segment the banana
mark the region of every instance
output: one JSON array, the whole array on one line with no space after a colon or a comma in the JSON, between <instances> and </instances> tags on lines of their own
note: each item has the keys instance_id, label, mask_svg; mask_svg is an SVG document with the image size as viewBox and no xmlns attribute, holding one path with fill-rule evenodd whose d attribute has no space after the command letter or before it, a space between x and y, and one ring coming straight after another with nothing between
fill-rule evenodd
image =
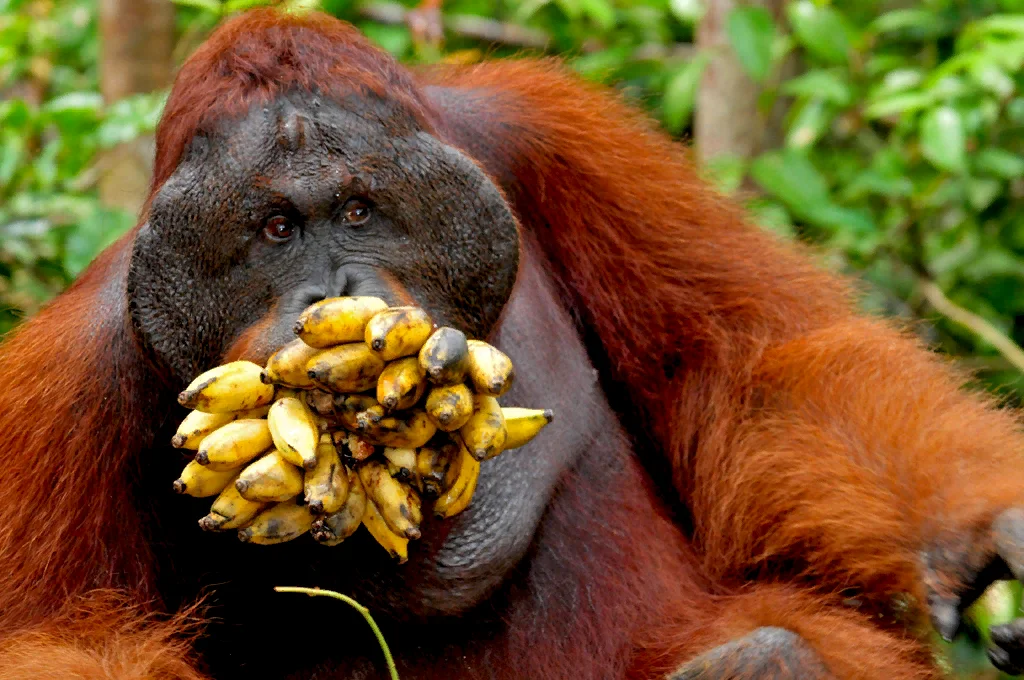
<instances>
[{"instance_id":1,"label":"banana","mask_svg":"<svg viewBox=\"0 0 1024 680\"><path fill-rule=\"evenodd\" d=\"M304 476L305 501L311 513L317 515L334 513L344 505L349 493L348 476L336 448L329 435L322 435L318 445L316 466Z\"/></svg>"},{"instance_id":2,"label":"banana","mask_svg":"<svg viewBox=\"0 0 1024 680\"><path fill-rule=\"evenodd\" d=\"M449 518L463 511L469 504L475 491L480 469L480 463L463 447L460 452L459 470L458 475L451 487L439 498L434 502L434 514L440 518Z\"/></svg>"},{"instance_id":3,"label":"banana","mask_svg":"<svg viewBox=\"0 0 1024 680\"><path fill-rule=\"evenodd\" d=\"M241 542L267 545L280 543L292 540L310 530L313 521L313 517L305 506L300 504L295 498L278 503L259 513L249 526L238 531L238 537Z\"/></svg>"},{"instance_id":4,"label":"banana","mask_svg":"<svg viewBox=\"0 0 1024 680\"><path fill-rule=\"evenodd\" d=\"M237 419L239 413L235 412L213 414L192 410L181 423L172 439L172 447L193 450L197 450L204 438L225 424Z\"/></svg>"},{"instance_id":5,"label":"banana","mask_svg":"<svg viewBox=\"0 0 1024 680\"><path fill-rule=\"evenodd\" d=\"M509 357L495 347L485 342L477 340L468 340L469 360L469 376L477 393L489 396L498 397L506 393L513 383L515 375L513 365Z\"/></svg>"},{"instance_id":6,"label":"banana","mask_svg":"<svg viewBox=\"0 0 1024 680\"><path fill-rule=\"evenodd\" d=\"M235 487L245 499L260 502L283 502L303 492L303 476L300 470L286 460L279 451L273 450L247 466L241 473L235 483Z\"/></svg>"},{"instance_id":7,"label":"banana","mask_svg":"<svg viewBox=\"0 0 1024 680\"><path fill-rule=\"evenodd\" d=\"M416 355L433 331L433 324L428 314L419 307L392 307L377 314L367 323L364 336L365 344L385 361L391 361L400 357Z\"/></svg>"},{"instance_id":8,"label":"banana","mask_svg":"<svg viewBox=\"0 0 1024 680\"><path fill-rule=\"evenodd\" d=\"M317 444L319 440L319 432L312 414L301 399L290 397L275 401L268 414L267 423L275 447L288 462L308 470L313 469L317 463Z\"/></svg>"},{"instance_id":9,"label":"banana","mask_svg":"<svg viewBox=\"0 0 1024 680\"><path fill-rule=\"evenodd\" d=\"M435 447L431 446L419 448L416 453L416 475L420 481L422 493L427 497L436 498L440 496L446 487L445 482L449 469L455 456L459 454L459 447L452 441L442 443Z\"/></svg>"},{"instance_id":10,"label":"banana","mask_svg":"<svg viewBox=\"0 0 1024 680\"><path fill-rule=\"evenodd\" d=\"M418 357L420 367L432 383L439 385L451 385L463 382L466 378L469 368L469 354L466 336L462 331L449 327L440 327L428 338L420 350Z\"/></svg>"},{"instance_id":11,"label":"banana","mask_svg":"<svg viewBox=\"0 0 1024 680\"><path fill-rule=\"evenodd\" d=\"M234 484L229 483L212 504L210 513L199 521L200 527L207 531L216 531L240 528L251 520L266 506L262 503L248 500L241 496Z\"/></svg>"},{"instance_id":12,"label":"banana","mask_svg":"<svg viewBox=\"0 0 1024 680\"><path fill-rule=\"evenodd\" d=\"M391 477L386 467L377 461L369 461L360 467L358 472L367 496L379 512L384 521L391 531L400 536L414 540L419 538L421 534L419 526L422 521L422 514L420 500L415 490Z\"/></svg>"},{"instance_id":13,"label":"banana","mask_svg":"<svg viewBox=\"0 0 1024 680\"><path fill-rule=\"evenodd\" d=\"M553 411L549 409L531 409L511 407L501 409L507 432L507 436L504 446L504 451L522 446L531 440L548 424L553 421Z\"/></svg>"},{"instance_id":14,"label":"banana","mask_svg":"<svg viewBox=\"0 0 1024 680\"><path fill-rule=\"evenodd\" d=\"M384 361L363 343L351 343L324 350L313 358L307 365L308 376L319 385L334 392L347 393L363 392L374 387L385 366Z\"/></svg>"},{"instance_id":15,"label":"banana","mask_svg":"<svg viewBox=\"0 0 1024 680\"><path fill-rule=\"evenodd\" d=\"M378 432L378 426L386 414L383 406L378 403L369 407L357 414L355 419L357 432L368 435Z\"/></svg>"},{"instance_id":16,"label":"banana","mask_svg":"<svg viewBox=\"0 0 1024 680\"><path fill-rule=\"evenodd\" d=\"M243 419L231 422L216 430L204 439L195 457L196 462L216 471L236 469L253 460L273 445L270 428L266 419Z\"/></svg>"},{"instance_id":17,"label":"banana","mask_svg":"<svg viewBox=\"0 0 1024 680\"><path fill-rule=\"evenodd\" d=\"M425 406L426 413L430 419L440 430L448 432L460 429L472 417L474 405L472 392L466 384L449 385L432 387L428 394Z\"/></svg>"},{"instance_id":18,"label":"banana","mask_svg":"<svg viewBox=\"0 0 1024 680\"><path fill-rule=\"evenodd\" d=\"M407 357L389 363L382 372L377 383L376 393L378 402L388 412L410 408L420 401L426 388L426 381L418 360L414 357Z\"/></svg>"},{"instance_id":19,"label":"banana","mask_svg":"<svg viewBox=\"0 0 1024 680\"><path fill-rule=\"evenodd\" d=\"M308 363L320 350L310 346L300 339L296 339L285 345L270 357L260 378L266 383L305 389L313 386L313 381L309 378L306 367Z\"/></svg>"},{"instance_id":20,"label":"banana","mask_svg":"<svg viewBox=\"0 0 1024 680\"><path fill-rule=\"evenodd\" d=\"M364 434L369 440L378 442L384 446L400 448L417 448L426 444L434 435L437 429L424 411L418 409L386 417L382 419L370 430Z\"/></svg>"},{"instance_id":21,"label":"banana","mask_svg":"<svg viewBox=\"0 0 1024 680\"><path fill-rule=\"evenodd\" d=\"M336 545L356 531L362 522L367 506L367 498L358 474L351 470L346 470L349 487L348 497L340 510L315 520L311 530L314 539L321 544L329 546Z\"/></svg>"},{"instance_id":22,"label":"banana","mask_svg":"<svg viewBox=\"0 0 1024 680\"><path fill-rule=\"evenodd\" d=\"M201 374L192 381L187 388L178 395L178 403L183 406L208 413L222 413L252 409L269 403L273 400L275 388L271 385L264 384L260 378L263 369L256 364L248 361L235 361L211 369Z\"/></svg>"},{"instance_id":23,"label":"banana","mask_svg":"<svg viewBox=\"0 0 1024 680\"><path fill-rule=\"evenodd\" d=\"M189 495L197 498L214 496L220 493L232 480L238 474L238 470L215 471L201 465L193 460L186 465L178 479L173 482L173 488L176 493Z\"/></svg>"},{"instance_id":24,"label":"banana","mask_svg":"<svg viewBox=\"0 0 1024 680\"><path fill-rule=\"evenodd\" d=\"M409 540L391 531L373 502L366 502L365 511L361 521L377 542L389 552L393 558L397 559L399 564L405 563L408 559L408 544Z\"/></svg>"},{"instance_id":25,"label":"banana","mask_svg":"<svg viewBox=\"0 0 1024 680\"><path fill-rule=\"evenodd\" d=\"M336 414L343 427L352 432L359 431L358 417L360 413L379 405L375 398L367 395L352 394L348 395L336 395L334 399Z\"/></svg>"},{"instance_id":26,"label":"banana","mask_svg":"<svg viewBox=\"0 0 1024 680\"><path fill-rule=\"evenodd\" d=\"M467 449L478 461L492 458L502 452L507 438L507 431L502 414L502 410L495 397L481 395L474 395L474 412L464 426L459 431L462 439Z\"/></svg>"},{"instance_id":27,"label":"banana","mask_svg":"<svg viewBox=\"0 0 1024 680\"><path fill-rule=\"evenodd\" d=\"M310 306L302 312L293 329L300 339L313 348L324 348L362 340L367 323L374 315L387 309L388 305L384 300L374 297L340 297L325 299Z\"/></svg>"},{"instance_id":28,"label":"banana","mask_svg":"<svg viewBox=\"0 0 1024 680\"><path fill-rule=\"evenodd\" d=\"M382 454L387 461L388 470L392 477L415 487L419 486L417 462L417 450L413 448L405 448L385 447Z\"/></svg>"}]
</instances>

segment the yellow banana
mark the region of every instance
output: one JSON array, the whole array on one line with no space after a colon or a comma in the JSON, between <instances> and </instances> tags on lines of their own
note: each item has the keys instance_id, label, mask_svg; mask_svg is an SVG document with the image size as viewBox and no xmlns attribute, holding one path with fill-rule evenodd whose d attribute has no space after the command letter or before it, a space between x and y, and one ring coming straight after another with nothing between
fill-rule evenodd
<instances>
[{"instance_id":1,"label":"yellow banana","mask_svg":"<svg viewBox=\"0 0 1024 680\"><path fill-rule=\"evenodd\" d=\"M309 377L306 367L308 363L320 350L310 346L300 339L296 339L285 345L271 356L262 374L261 378L265 383L283 385L295 388L309 388L313 386L313 381Z\"/></svg>"},{"instance_id":2,"label":"yellow banana","mask_svg":"<svg viewBox=\"0 0 1024 680\"><path fill-rule=\"evenodd\" d=\"M193 460L186 465L179 477L173 484L173 488L176 493L188 495L195 497L208 497L217 495L227 486L238 473L238 470L215 471L201 465Z\"/></svg>"},{"instance_id":3,"label":"yellow banana","mask_svg":"<svg viewBox=\"0 0 1024 680\"><path fill-rule=\"evenodd\" d=\"M505 450L521 447L531 440L548 424L553 421L553 411L549 409L530 409L513 407L501 408L507 432L507 436L504 446Z\"/></svg>"},{"instance_id":4,"label":"yellow banana","mask_svg":"<svg viewBox=\"0 0 1024 680\"><path fill-rule=\"evenodd\" d=\"M415 487L419 486L417 462L417 450L413 448L405 448L385 447L382 454L387 461L388 470L392 477Z\"/></svg>"},{"instance_id":5,"label":"yellow banana","mask_svg":"<svg viewBox=\"0 0 1024 680\"><path fill-rule=\"evenodd\" d=\"M498 397L506 393L514 381L514 369L511 360L507 355L488 343L477 340L468 340L469 360L469 376L477 393L489 396Z\"/></svg>"},{"instance_id":6,"label":"yellow banana","mask_svg":"<svg viewBox=\"0 0 1024 680\"><path fill-rule=\"evenodd\" d=\"M355 432L359 431L358 417L360 413L379 405L375 398L368 395L351 394L349 395L337 395L335 398L336 414L343 427L351 432ZM383 414L382 408L380 413Z\"/></svg>"},{"instance_id":7,"label":"yellow banana","mask_svg":"<svg viewBox=\"0 0 1024 680\"><path fill-rule=\"evenodd\" d=\"M424 411L418 409L382 418L365 436L369 439L388 447L405 448L417 448L426 444L434 435L437 429Z\"/></svg>"},{"instance_id":8,"label":"yellow banana","mask_svg":"<svg viewBox=\"0 0 1024 680\"><path fill-rule=\"evenodd\" d=\"M209 413L223 413L251 409L270 403L274 397L274 387L263 383L260 378L263 369L256 364L248 361L235 361L211 369L201 374L192 381L187 388L178 395L178 403L186 407Z\"/></svg>"},{"instance_id":9,"label":"yellow banana","mask_svg":"<svg viewBox=\"0 0 1024 680\"><path fill-rule=\"evenodd\" d=\"M391 531L373 502L367 501L362 519L362 523L376 540L383 547L401 564L408 560L408 539Z\"/></svg>"},{"instance_id":10,"label":"yellow banana","mask_svg":"<svg viewBox=\"0 0 1024 680\"><path fill-rule=\"evenodd\" d=\"M308 375L318 384L331 391L343 393L354 393L366 391L374 387L385 365L383 360L363 343L351 343L324 350L307 364Z\"/></svg>"},{"instance_id":11,"label":"yellow banana","mask_svg":"<svg viewBox=\"0 0 1024 680\"><path fill-rule=\"evenodd\" d=\"M301 470L290 463L275 449L247 466L241 473L235 483L236 488L243 497L251 501L264 502L283 502L303 492L303 476Z\"/></svg>"},{"instance_id":12,"label":"yellow banana","mask_svg":"<svg viewBox=\"0 0 1024 680\"><path fill-rule=\"evenodd\" d=\"M348 476L336 448L329 435L325 435L320 438L316 453L317 457L316 466L304 475L305 501L310 512L317 515L334 513L343 506L349 493Z\"/></svg>"},{"instance_id":13,"label":"yellow banana","mask_svg":"<svg viewBox=\"0 0 1024 680\"><path fill-rule=\"evenodd\" d=\"M197 450L204 438L225 424L237 419L239 413L235 412L213 414L192 410L181 423L172 439L172 447L193 450Z\"/></svg>"},{"instance_id":14,"label":"yellow banana","mask_svg":"<svg viewBox=\"0 0 1024 680\"><path fill-rule=\"evenodd\" d=\"M387 309L388 305L384 300L374 297L337 297L323 300L312 305L304 310L295 324L294 331L307 345L316 348L324 348L363 340L366 323L376 314Z\"/></svg>"},{"instance_id":15,"label":"yellow banana","mask_svg":"<svg viewBox=\"0 0 1024 680\"><path fill-rule=\"evenodd\" d=\"M412 488L391 477L386 467L377 461L368 461L360 467L358 472L366 494L392 532L409 539L418 539L421 534L419 526L422 521L422 514L419 496Z\"/></svg>"},{"instance_id":16,"label":"yellow banana","mask_svg":"<svg viewBox=\"0 0 1024 680\"><path fill-rule=\"evenodd\" d=\"M382 421L386 414L383 406L378 403L369 407L357 414L355 419L358 432L369 436L377 432L379 423Z\"/></svg>"},{"instance_id":17,"label":"yellow banana","mask_svg":"<svg viewBox=\"0 0 1024 680\"><path fill-rule=\"evenodd\" d=\"M503 450L507 437L507 432L501 408L496 398L483 395L474 395L474 413L460 430L461 437L468 451L478 460L484 460L495 457Z\"/></svg>"},{"instance_id":18,"label":"yellow banana","mask_svg":"<svg viewBox=\"0 0 1024 680\"><path fill-rule=\"evenodd\" d=\"M319 440L319 433L313 415L299 398L288 397L274 402L268 414L267 423L275 447L288 462L308 470L316 466L317 459L316 447Z\"/></svg>"},{"instance_id":19,"label":"yellow banana","mask_svg":"<svg viewBox=\"0 0 1024 680\"><path fill-rule=\"evenodd\" d=\"M238 531L238 537L241 542L259 544L276 544L292 540L309 531L312 525L313 519L307 508L295 499L290 499L276 504L259 513L249 526Z\"/></svg>"},{"instance_id":20,"label":"yellow banana","mask_svg":"<svg viewBox=\"0 0 1024 680\"><path fill-rule=\"evenodd\" d=\"M262 503L248 500L241 496L234 484L229 483L212 504L210 513L199 521L200 528L209 531L216 531L240 528L251 520L266 506Z\"/></svg>"},{"instance_id":21,"label":"yellow banana","mask_svg":"<svg viewBox=\"0 0 1024 680\"><path fill-rule=\"evenodd\" d=\"M451 462L460 452L458 445L451 441L443 443L435 447L431 446L419 448L416 453L416 471L423 494L428 497L435 498L439 497L446 487L445 482Z\"/></svg>"},{"instance_id":22,"label":"yellow banana","mask_svg":"<svg viewBox=\"0 0 1024 680\"><path fill-rule=\"evenodd\" d=\"M394 307L378 313L367 323L364 336L365 344L375 352L383 361L391 361L400 357L416 355L433 330L433 325L428 313L417 307Z\"/></svg>"},{"instance_id":23,"label":"yellow banana","mask_svg":"<svg viewBox=\"0 0 1024 680\"><path fill-rule=\"evenodd\" d=\"M440 430L448 432L460 429L472 417L474 405L472 392L466 384L460 384L432 387L428 394L425 406L426 413L430 419Z\"/></svg>"},{"instance_id":24,"label":"yellow banana","mask_svg":"<svg viewBox=\"0 0 1024 680\"><path fill-rule=\"evenodd\" d=\"M358 474L351 470L346 470L349 487L349 491L346 501L340 510L315 520L311 530L314 539L321 544L329 546L336 545L354 533L362 522L367 507L367 498Z\"/></svg>"},{"instance_id":25,"label":"yellow banana","mask_svg":"<svg viewBox=\"0 0 1024 680\"><path fill-rule=\"evenodd\" d=\"M407 357L389 363L382 372L377 383L376 393L379 404L387 411L403 410L410 408L420 401L427 385L418 361L416 357Z\"/></svg>"},{"instance_id":26,"label":"yellow banana","mask_svg":"<svg viewBox=\"0 0 1024 680\"><path fill-rule=\"evenodd\" d=\"M195 457L196 462L217 471L236 469L253 460L272 446L273 442L267 420L259 419L244 419L231 422L216 430L204 439Z\"/></svg>"},{"instance_id":27,"label":"yellow banana","mask_svg":"<svg viewBox=\"0 0 1024 680\"><path fill-rule=\"evenodd\" d=\"M467 340L464 333L451 327L440 327L428 338L420 350L418 355L419 365L431 382L438 385L451 385L463 382L466 378L469 368L469 354Z\"/></svg>"},{"instance_id":28,"label":"yellow banana","mask_svg":"<svg viewBox=\"0 0 1024 680\"><path fill-rule=\"evenodd\" d=\"M459 470L458 475L451 487L440 497L434 502L434 512L437 517L444 518L449 518L463 511L469 504L473 496L479 475L480 463L463 447L460 453Z\"/></svg>"}]
</instances>

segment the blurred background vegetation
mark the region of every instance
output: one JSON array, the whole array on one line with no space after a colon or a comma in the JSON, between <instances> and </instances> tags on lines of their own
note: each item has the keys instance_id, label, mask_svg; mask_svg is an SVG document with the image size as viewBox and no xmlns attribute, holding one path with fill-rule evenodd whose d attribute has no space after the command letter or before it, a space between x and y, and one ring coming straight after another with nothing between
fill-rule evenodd
<instances>
[{"instance_id":1,"label":"blurred background vegetation","mask_svg":"<svg viewBox=\"0 0 1024 680\"><path fill-rule=\"evenodd\" d=\"M692 146L710 180L748 205L763 228L813 243L826 265L859 278L867 310L905 319L930 342L978 375L978 383L1016 406L1024 396L1024 126L1024 0L449 0L439 9L434 3L310 0L0 0L0 333L9 329L70 283L99 251L132 226L146 192L154 131L175 68L223 17L261 3L321 9L357 24L374 40L407 63L462 62L527 53L562 55L583 77L613 85ZM997 678L983 655L987 625L1020 611L1020 586L1002 583L972 610L971 625L944 656L960 673L976 678Z\"/></svg>"}]
</instances>

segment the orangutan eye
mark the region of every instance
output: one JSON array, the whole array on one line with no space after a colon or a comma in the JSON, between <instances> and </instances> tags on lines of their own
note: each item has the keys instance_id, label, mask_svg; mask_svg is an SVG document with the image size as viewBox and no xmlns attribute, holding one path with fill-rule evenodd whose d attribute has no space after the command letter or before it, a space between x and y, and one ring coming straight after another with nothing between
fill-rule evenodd
<instances>
[{"instance_id":1,"label":"orangutan eye","mask_svg":"<svg viewBox=\"0 0 1024 680\"><path fill-rule=\"evenodd\" d=\"M264 235L267 240L276 243L281 243L290 240L295 234L295 225L285 217L279 215L269 219L264 227Z\"/></svg>"},{"instance_id":2,"label":"orangutan eye","mask_svg":"<svg viewBox=\"0 0 1024 680\"><path fill-rule=\"evenodd\" d=\"M344 206L342 212L342 218L347 225L352 226L358 226L364 224L371 217L371 205L366 200L358 198L352 198L347 201Z\"/></svg>"}]
</instances>

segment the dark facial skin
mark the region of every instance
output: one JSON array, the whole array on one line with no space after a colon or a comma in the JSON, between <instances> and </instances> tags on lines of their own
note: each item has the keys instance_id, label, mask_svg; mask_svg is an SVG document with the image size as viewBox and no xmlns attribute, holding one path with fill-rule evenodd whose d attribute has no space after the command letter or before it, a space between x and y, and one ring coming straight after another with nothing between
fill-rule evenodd
<instances>
[{"instance_id":1,"label":"dark facial skin","mask_svg":"<svg viewBox=\"0 0 1024 680\"><path fill-rule=\"evenodd\" d=\"M145 346L182 384L217 362L244 333L249 350L266 353L294 338L291 327L300 311L317 300L337 295L376 295L395 305L413 298L441 324L454 325L473 337L483 337L494 326L511 292L518 266L518 234L511 212L494 184L465 156L417 127L413 119L388 103L361 98L344 107L311 95L296 95L250 112L243 120L225 122L217 130L194 139L182 163L154 197L148 222L138 233L128 284L133 323Z\"/></svg>"}]
</instances>

